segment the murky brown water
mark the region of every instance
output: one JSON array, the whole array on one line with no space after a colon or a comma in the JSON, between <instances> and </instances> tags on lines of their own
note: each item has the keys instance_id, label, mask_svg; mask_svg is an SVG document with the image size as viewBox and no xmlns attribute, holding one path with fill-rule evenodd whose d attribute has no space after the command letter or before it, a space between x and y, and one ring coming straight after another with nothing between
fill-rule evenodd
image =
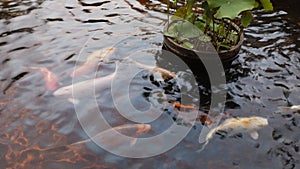
<instances>
[{"instance_id":1,"label":"murky brown water","mask_svg":"<svg viewBox=\"0 0 300 169\"><path fill-rule=\"evenodd\" d=\"M199 148L198 138L202 124L198 122L185 139L173 149L161 155L144 159L128 159L111 154L92 143L75 146L64 146L87 138L78 121L73 105L64 98L53 96L53 92L46 89L43 74L38 71L32 71L29 67L45 67L55 73L58 78L61 87L72 83L71 75L75 64L82 65L85 57L91 52L105 47L116 46L117 50L112 61L129 56L139 58L145 63L152 65L159 64L162 45L162 31L167 18L165 3L158 1L138 1L132 0L98 1L94 0L34 1L0 0L0 85L1 89L0 100L0 168L123 168L238 168L247 169L278 168L295 169L300 167L300 115L296 113L286 113L278 112L278 106L300 105L300 55L299 48L300 16L295 8L296 4L293 0L275 2L275 11L268 13L256 12L256 19L250 27L245 30L245 41L238 60L233 63L232 67L226 70L228 91L226 106L226 111L232 116L261 116L269 119L269 126L259 131L261 137L256 141L245 135L241 137L214 137L201 154L196 152ZM132 82L131 91L133 105L145 110L149 104L146 98L151 94L167 93L170 100L178 100L178 90L172 81L165 82L157 80L147 72L141 72ZM109 96L110 90L103 90L97 94L97 100L101 103L100 107L106 119L115 126L129 122L118 115L112 104L112 100ZM173 122L173 112L163 114L159 121L153 124L153 131L147 135L154 135L161 132ZM113 72L114 63L106 63L100 65L97 75L101 76ZM200 85L201 96L209 96L209 90ZM184 76L191 76L190 71L183 70L177 74ZM208 102L204 100L201 104L206 107Z\"/></svg>"}]
</instances>

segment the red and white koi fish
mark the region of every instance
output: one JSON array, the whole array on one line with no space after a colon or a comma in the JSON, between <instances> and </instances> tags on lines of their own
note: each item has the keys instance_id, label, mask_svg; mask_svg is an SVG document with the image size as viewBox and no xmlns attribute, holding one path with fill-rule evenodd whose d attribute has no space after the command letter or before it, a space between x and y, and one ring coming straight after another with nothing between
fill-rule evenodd
<instances>
[{"instance_id":1,"label":"red and white koi fish","mask_svg":"<svg viewBox=\"0 0 300 169\"><path fill-rule=\"evenodd\" d=\"M279 110L283 112L288 111L300 111L300 105L294 105L290 107L287 107L283 106L279 107Z\"/></svg>"},{"instance_id":2,"label":"red and white koi fish","mask_svg":"<svg viewBox=\"0 0 300 169\"><path fill-rule=\"evenodd\" d=\"M258 139L259 135L257 131L258 130L268 125L268 121L266 118L255 116L251 117L237 118L232 118L226 119L223 123L209 131L207 135L206 136L204 145L202 147L198 152L203 150L208 143L211 138L219 131L222 131L227 133L227 135L231 136L240 133L250 133L250 136L254 139Z\"/></svg>"},{"instance_id":3,"label":"red and white koi fish","mask_svg":"<svg viewBox=\"0 0 300 169\"><path fill-rule=\"evenodd\" d=\"M108 129L97 134L89 139L88 139L71 144L70 146L84 143L89 142L93 140L98 141L102 141L100 142L108 145L115 146L122 144L124 145L124 143L122 139L116 134L112 131L115 131L119 133L129 135L127 136L133 137L129 144L132 146L135 145L138 139L138 135L139 136L150 131L151 129L151 125L149 124L124 124L126 125L122 125Z\"/></svg>"},{"instance_id":4,"label":"red and white koi fish","mask_svg":"<svg viewBox=\"0 0 300 169\"><path fill-rule=\"evenodd\" d=\"M30 69L37 70L41 71L43 73L44 79L45 80L47 89L52 91L56 89L59 85L59 83L55 74L46 68L44 67L29 67Z\"/></svg>"},{"instance_id":5,"label":"red and white koi fish","mask_svg":"<svg viewBox=\"0 0 300 169\"><path fill-rule=\"evenodd\" d=\"M93 71L97 68L99 60L100 61L107 61L107 58L117 49L113 47L109 47L96 51L89 55L87 59L83 65L72 72L70 76L73 77L83 75L89 73Z\"/></svg>"},{"instance_id":6,"label":"red and white koi fish","mask_svg":"<svg viewBox=\"0 0 300 169\"><path fill-rule=\"evenodd\" d=\"M132 61L132 63L136 64L139 67L153 72L157 72L161 73L162 77L164 80L172 78L175 78L176 76L176 74L167 70L166 69L155 66L151 66L140 63L136 61Z\"/></svg>"}]
</instances>

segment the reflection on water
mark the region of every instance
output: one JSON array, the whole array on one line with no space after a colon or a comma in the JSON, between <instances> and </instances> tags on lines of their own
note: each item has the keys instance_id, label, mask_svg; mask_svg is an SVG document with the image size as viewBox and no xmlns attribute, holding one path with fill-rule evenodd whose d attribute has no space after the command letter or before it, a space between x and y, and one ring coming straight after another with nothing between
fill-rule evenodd
<instances>
[{"instance_id":1,"label":"reflection on water","mask_svg":"<svg viewBox=\"0 0 300 169\"><path fill-rule=\"evenodd\" d=\"M162 55L162 30L167 18L165 14L167 4L163 1L137 1L133 0L99 1L94 0L34 1L0 0L0 92L0 168L193 168L300 168L299 153L300 139L299 114L291 112L278 112L278 106L300 105L300 91L299 14L290 6L280 1L275 3L276 11L269 13L255 12L255 21L245 31L245 41L238 58L226 72L228 91L227 95L226 110L232 116L261 116L269 119L269 126L260 131L260 137L256 142L246 135L239 137L214 137L202 153L195 152L200 148L198 138L202 125L200 121L196 122L195 126L184 140L173 149L161 155L145 159L128 159L111 154L91 142L74 146L67 145L88 138L78 122L74 107L66 98L54 97L52 91L47 90L43 74L28 67L45 67L57 76L60 87L69 85L73 82L70 76L76 66L82 66L90 53L105 47L116 46L117 50L111 57L111 62L100 64L95 76L102 77L114 71L116 61L123 63L130 57L149 65L158 65L175 72L180 80L193 76L190 70L177 70L173 65L166 63ZM135 108L147 109L153 100L166 106L160 109L164 112L160 118L152 124L152 130L140 137L149 137L162 132L172 124L177 117L176 109L169 103L164 101L165 97L173 102L180 101L180 93L178 85L174 80L164 80L148 71L143 70L135 76L130 88L131 100ZM122 125L129 122L114 109L109 90L102 90L96 95L102 113L112 126ZM205 96L209 96L210 90L199 84L202 105L209 105ZM192 93L198 92L189 84L182 84ZM199 101L192 95L187 96L196 106Z\"/></svg>"}]
</instances>

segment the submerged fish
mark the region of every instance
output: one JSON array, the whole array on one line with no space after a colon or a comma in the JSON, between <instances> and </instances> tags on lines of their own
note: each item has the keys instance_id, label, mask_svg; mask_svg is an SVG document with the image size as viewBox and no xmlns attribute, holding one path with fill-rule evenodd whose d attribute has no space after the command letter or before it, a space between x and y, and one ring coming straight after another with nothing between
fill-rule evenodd
<instances>
[{"instance_id":1,"label":"submerged fish","mask_svg":"<svg viewBox=\"0 0 300 169\"><path fill-rule=\"evenodd\" d=\"M287 111L300 111L300 105L294 105L290 107L286 107L284 106L279 107L279 110L284 112Z\"/></svg>"},{"instance_id":2,"label":"submerged fish","mask_svg":"<svg viewBox=\"0 0 300 169\"><path fill-rule=\"evenodd\" d=\"M83 144L88 143L93 141L100 141L102 145L107 146L105 147L110 146L113 148L118 148L122 146L127 147L128 145L130 146L134 146L138 140L138 136L139 136L150 131L151 129L151 125L149 124L124 124L126 125L122 125L105 130L87 139L81 141L75 142L71 144L58 146L56 147L42 148L36 147L33 149L40 151L66 150L65 151L76 149L76 148L81 149L83 146ZM123 139L118 136L114 131L132 137L132 139L128 140Z\"/></svg>"},{"instance_id":3,"label":"submerged fish","mask_svg":"<svg viewBox=\"0 0 300 169\"><path fill-rule=\"evenodd\" d=\"M197 109L197 107L193 105L185 105L180 103L174 102L172 103L171 103L174 107L180 110L181 109Z\"/></svg>"},{"instance_id":4,"label":"submerged fish","mask_svg":"<svg viewBox=\"0 0 300 169\"><path fill-rule=\"evenodd\" d=\"M131 146L135 144L138 138L138 136L148 132L151 130L151 125L149 124L124 124L126 125L122 125L108 129L97 134L89 139L81 141L71 144L71 146L74 145L85 143L93 140L98 141L100 141L108 145L115 146L122 144L124 144L123 140L117 135L116 136L114 131L116 131L122 134L127 134L132 137L133 137L130 143Z\"/></svg>"},{"instance_id":5,"label":"submerged fish","mask_svg":"<svg viewBox=\"0 0 300 169\"><path fill-rule=\"evenodd\" d=\"M176 74L167 70L166 69L155 66L151 66L140 63L136 61L132 61L132 63L136 64L139 67L153 72L157 72L161 73L162 77L164 80L172 78L175 78L176 76Z\"/></svg>"},{"instance_id":6,"label":"submerged fish","mask_svg":"<svg viewBox=\"0 0 300 169\"><path fill-rule=\"evenodd\" d=\"M53 94L54 96L67 97L69 101L75 104L79 102L78 97L85 97L94 96L94 94L109 88L111 87L111 83L113 79L117 72L118 61L117 63L116 61L116 67L114 72L108 75L94 79L91 79L75 83L71 85L60 88L56 90Z\"/></svg>"},{"instance_id":7,"label":"submerged fish","mask_svg":"<svg viewBox=\"0 0 300 169\"><path fill-rule=\"evenodd\" d=\"M202 151L208 143L209 141L217 132L222 131L227 133L227 134L232 136L233 135L240 133L250 133L250 136L254 139L258 139L259 135L257 131L263 127L268 125L268 121L266 118L255 116L252 117L234 118L232 118L226 119L223 123L209 131L209 132L206 136L204 145L203 146L199 151Z\"/></svg>"},{"instance_id":8,"label":"submerged fish","mask_svg":"<svg viewBox=\"0 0 300 169\"><path fill-rule=\"evenodd\" d=\"M62 96L69 97L68 100L73 103L78 103L78 101L77 99L73 99L71 98L74 93L76 93L75 96L75 97L79 95L81 97L90 96L94 96L94 93L100 91L110 88L111 84L111 82L115 74L116 73L113 73L106 76L88 80L80 82L67 86L60 88L53 93L54 96Z\"/></svg>"},{"instance_id":9,"label":"submerged fish","mask_svg":"<svg viewBox=\"0 0 300 169\"><path fill-rule=\"evenodd\" d=\"M87 59L84 64L72 72L70 76L73 77L83 75L91 72L96 70L99 61L107 61L107 58L117 49L113 47L109 47L96 51L89 55Z\"/></svg>"},{"instance_id":10,"label":"submerged fish","mask_svg":"<svg viewBox=\"0 0 300 169\"><path fill-rule=\"evenodd\" d=\"M48 68L40 67L29 67L30 69L37 70L41 71L43 73L44 79L46 83L46 87L47 89L52 91L56 89L59 85L59 83L55 74L47 69Z\"/></svg>"}]
</instances>

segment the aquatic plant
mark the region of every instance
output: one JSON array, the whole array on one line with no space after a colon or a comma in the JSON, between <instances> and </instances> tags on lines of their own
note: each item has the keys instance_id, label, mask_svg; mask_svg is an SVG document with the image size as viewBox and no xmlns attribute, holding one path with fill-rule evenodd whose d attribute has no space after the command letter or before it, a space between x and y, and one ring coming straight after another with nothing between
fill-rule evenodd
<instances>
[{"instance_id":1,"label":"aquatic plant","mask_svg":"<svg viewBox=\"0 0 300 169\"><path fill-rule=\"evenodd\" d=\"M252 10L261 7L267 11L273 10L273 6L270 0L202 0L204 1L196 0L186 0L184 4L178 7L178 2L176 0L172 2L169 0L169 8L175 8L174 14L171 18L171 24L164 33L164 35L172 38L177 42L186 47L194 49L210 41L218 52L222 50L228 50L239 42L240 33L233 29L231 22L232 22L242 28L248 27L253 19ZM175 19L178 18L185 20L185 22L181 20Z\"/></svg>"}]
</instances>

